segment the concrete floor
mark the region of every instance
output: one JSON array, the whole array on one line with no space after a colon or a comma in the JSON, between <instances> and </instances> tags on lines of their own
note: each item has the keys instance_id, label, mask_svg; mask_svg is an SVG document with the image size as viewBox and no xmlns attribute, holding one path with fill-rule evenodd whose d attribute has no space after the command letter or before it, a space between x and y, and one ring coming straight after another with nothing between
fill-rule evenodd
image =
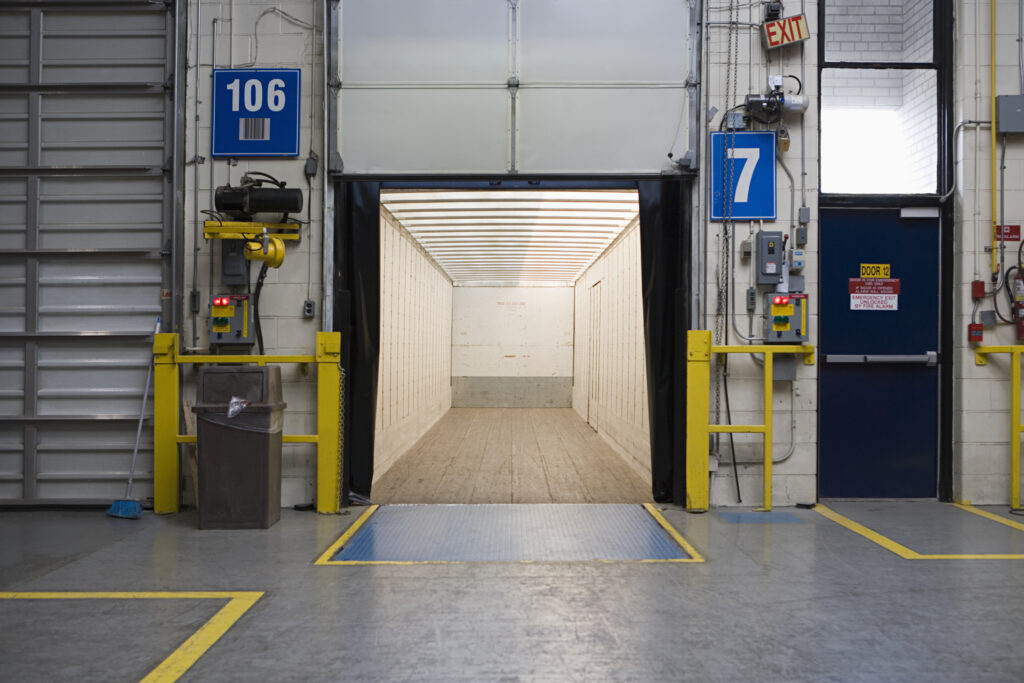
<instances>
[{"instance_id":1,"label":"concrete floor","mask_svg":"<svg viewBox=\"0 0 1024 683\"><path fill-rule=\"evenodd\" d=\"M452 408L373 485L372 498L374 503L442 503L446 504L509 503L627 503L651 501L651 485L635 473L615 450L571 408Z\"/></svg>"},{"instance_id":2,"label":"concrete floor","mask_svg":"<svg viewBox=\"0 0 1024 683\"><path fill-rule=\"evenodd\" d=\"M1021 681L1024 675L1020 625L1024 606L1024 560L907 560L811 510L784 510L799 521L788 523L730 523L716 512L693 516L669 507L663 514L707 558L705 564L571 563L372 566L317 566L312 563L361 512L338 517L285 511L279 524L267 531L196 531L192 514L129 521L106 518L102 512L0 512L0 591L264 591L264 596L180 677L186 681L302 680L307 681L593 681ZM225 601L188 599L20 600L0 594L0 680L139 680L216 612ZM920 552L1024 553L1024 532L935 501L832 503L831 508ZM988 508L1002 518L1015 520L1002 509Z\"/></svg>"}]
</instances>

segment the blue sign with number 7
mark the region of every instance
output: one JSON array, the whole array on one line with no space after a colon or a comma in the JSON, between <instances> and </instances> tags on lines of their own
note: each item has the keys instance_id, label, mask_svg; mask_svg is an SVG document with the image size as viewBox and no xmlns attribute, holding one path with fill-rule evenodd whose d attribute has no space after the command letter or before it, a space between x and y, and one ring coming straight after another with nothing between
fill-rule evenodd
<instances>
[{"instance_id":1,"label":"blue sign with number 7","mask_svg":"<svg viewBox=\"0 0 1024 683\"><path fill-rule=\"evenodd\" d=\"M775 220L777 212L776 201L776 146L775 133L771 131L744 131L740 132L711 132L710 147L711 170L709 179L710 209L710 219L715 221L734 220Z\"/></svg>"},{"instance_id":2,"label":"blue sign with number 7","mask_svg":"<svg viewBox=\"0 0 1024 683\"><path fill-rule=\"evenodd\" d=\"M300 89L300 69L214 69L213 73L212 134L211 155L215 157L252 157L295 156L299 155Z\"/></svg>"}]
</instances>

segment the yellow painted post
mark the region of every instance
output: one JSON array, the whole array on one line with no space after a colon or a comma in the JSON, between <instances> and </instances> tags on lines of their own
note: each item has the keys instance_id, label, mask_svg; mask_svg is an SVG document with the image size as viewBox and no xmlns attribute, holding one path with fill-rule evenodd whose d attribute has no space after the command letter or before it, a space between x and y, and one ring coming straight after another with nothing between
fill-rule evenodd
<instances>
[{"instance_id":1,"label":"yellow painted post","mask_svg":"<svg viewBox=\"0 0 1024 683\"><path fill-rule=\"evenodd\" d=\"M686 508L690 511L707 511L709 507L709 403L711 340L711 332L704 330L690 330L687 335L687 406L686 449Z\"/></svg>"},{"instance_id":2,"label":"yellow painted post","mask_svg":"<svg viewBox=\"0 0 1024 683\"><path fill-rule=\"evenodd\" d=\"M316 340L316 359L318 371L317 402L317 430L318 438L317 461L317 513L340 513L342 468L341 457L341 402L343 389L341 383L341 334L337 332L318 332Z\"/></svg>"},{"instance_id":3,"label":"yellow painted post","mask_svg":"<svg viewBox=\"0 0 1024 683\"><path fill-rule=\"evenodd\" d=\"M772 404L773 390L773 367L774 353L768 350L764 355L764 415L765 431L763 435L763 511L771 511L772 505L773 425L773 408Z\"/></svg>"},{"instance_id":4,"label":"yellow painted post","mask_svg":"<svg viewBox=\"0 0 1024 683\"><path fill-rule=\"evenodd\" d=\"M1011 352L1011 475L1011 509L1021 509L1020 486L1021 417L1020 413L1021 403L1020 393L1021 387L1021 362L1020 349Z\"/></svg>"},{"instance_id":5,"label":"yellow painted post","mask_svg":"<svg viewBox=\"0 0 1024 683\"><path fill-rule=\"evenodd\" d=\"M179 368L176 357L178 345L178 335L173 333L161 333L155 335L153 344L154 364L154 512L160 514L178 512L179 470L177 437L179 426Z\"/></svg>"}]
</instances>

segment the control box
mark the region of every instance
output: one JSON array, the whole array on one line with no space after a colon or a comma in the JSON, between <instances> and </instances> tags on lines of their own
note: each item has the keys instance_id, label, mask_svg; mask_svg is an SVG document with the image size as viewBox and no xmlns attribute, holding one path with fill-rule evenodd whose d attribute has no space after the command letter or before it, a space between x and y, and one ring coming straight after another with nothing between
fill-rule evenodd
<instances>
[{"instance_id":1,"label":"control box","mask_svg":"<svg viewBox=\"0 0 1024 683\"><path fill-rule=\"evenodd\" d=\"M765 327L763 337L768 343L795 344L801 344L807 341L808 337L807 320L807 293L795 293L785 294L770 292L765 294Z\"/></svg>"},{"instance_id":2,"label":"control box","mask_svg":"<svg viewBox=\"0 0 1024 683\"><path fill-rule=\"evenodd\" d=\"M783 233L779 231L761 231L755 235L755 247L757 268L756 285L776 285L782 281L785 256L783 245Z\"/></svg>"},{"instance_id":3,"label":"control box","mask_svg":"<svg viewBox=\"0 0 1024 683\"><path fill-rule=\"evenodd\" d=\"M255 342L255 335L252 325L252 307L249 294L218 294L211 297L210 342L210 347L235 346L252 346Z\"/></svg>"}]
</instances>

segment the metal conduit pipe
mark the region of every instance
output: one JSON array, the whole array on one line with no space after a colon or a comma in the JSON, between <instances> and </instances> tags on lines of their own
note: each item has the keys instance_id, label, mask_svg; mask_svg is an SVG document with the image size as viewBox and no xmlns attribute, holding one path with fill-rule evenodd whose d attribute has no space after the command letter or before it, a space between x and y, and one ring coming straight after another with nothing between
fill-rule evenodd
<instances>
[{"instance_id":1,"label":"metal conduit pipe","mask_svg":"<svg viewBox=\"0 0 1024 683\"><path fill-rule=\"evenodd\" d=\"M996 0L990 0L990 117L993 122L990 132L990 159L991 203L992 241L991 260L992 280L995 284L999 278L998 251L997 239L1002 235L997 225L997 173L996 150L996 127L995 123L996 111Z\"/></svg>"},{"instance_id":2,"label":"metal conduit pipe","mask_svg":"<svg viewBox=\"0 0 1024 683\"><path fill-rule=\"evenodd\" d=\"M199 77L201 58L201 34L202 0L196 0L196 51L194 85L193 154L192 160L193 168L193 246L192 291L198 291L199 222L199 209L198 205L199 195L199 151L198 126L200 118L199 109L200 104L199 95ZM191 291L190 302L192 333L192 347L196 347L198 343L198 321L197 314L191 306Z\"/></svg>"},{"instance_id":3,"label":"metal conduit pipe","mask_svg":"<svg viewBox=\"0 0 1024 683\"><path fill-rule=\"evenodd\" d=\"M800 118L801 170L801 207L806 207L806 180L807 176L806 163L806 152L805 113L801 111ZM806 68L805 45L806 41L802 41L799 46L800 52L800 75L801 83L806 89ZM801 0L801 15L806 17L806 0Z\"/></svg>"},{"instance_id":4,"label":"metal conduit pipe","mask_svg":"<svg viewBox=\"0 0 1024 683\"><path fill-rule=\"evenodd\" d=\"M773 458L771 463L776 464L781 463L791 458L795 450L795 429L796 425L795 412L795 394L794 383L790 381L790 434L789 445L785 454ZM764 461L763 458L744 459L736 458L733 452L733 456L737 465L752 466L763 465Z\"/></svg>"},{"instance_id":5,"label":"metal conduit pipe","mask_svg":"<svg viewBox=\"0 0 1024 683\"><path fill-rule=\"evenodd\" d=\"M172 195L171 218L172 256L171 290L172 294L171 321L171 331L179 334L182 292L183 288L178 270L183 270L182 257L182 232L179 225L181 219L179 201L182 179L179 149L183 102L181 98L184 85L179 66L181 57L180 52L181 37L182 2L176 2L174 14L174 34L173 63L174 77L172 125Z\"/></svg>"},{"instance_id":6,"label":"metal conduit pipe","mask_svg":"<svg viewBox=\"0 0 1024 683\"><path fill-rule=\"evenodd\" d=\"M211 37L211 70L217 68L217 52L216 47L217 41L216 37L218 17L212 18ZM209 162L209 190L208 207L214 207L215 203L214 189L215 185L214 180L214 161L211 155ZM212 90L212 70L211 72L211 92ZM211 288L213 281L211 277Z\"/></svg>"},{"instance_id":7,"label":"metal conduit pipe","mask_svg":"<svg viewBox=\"0 0 1024 683\"><path fill-rule=\"evenodd\" d=\"M789 180L790 184L790 229L791 231L795 230L795 184L793 176L784 162L781 157L777 157L777 162L784 172ZM791 233L790 240L794 240L796 236Z\"/></svg>"}]
</instances>

